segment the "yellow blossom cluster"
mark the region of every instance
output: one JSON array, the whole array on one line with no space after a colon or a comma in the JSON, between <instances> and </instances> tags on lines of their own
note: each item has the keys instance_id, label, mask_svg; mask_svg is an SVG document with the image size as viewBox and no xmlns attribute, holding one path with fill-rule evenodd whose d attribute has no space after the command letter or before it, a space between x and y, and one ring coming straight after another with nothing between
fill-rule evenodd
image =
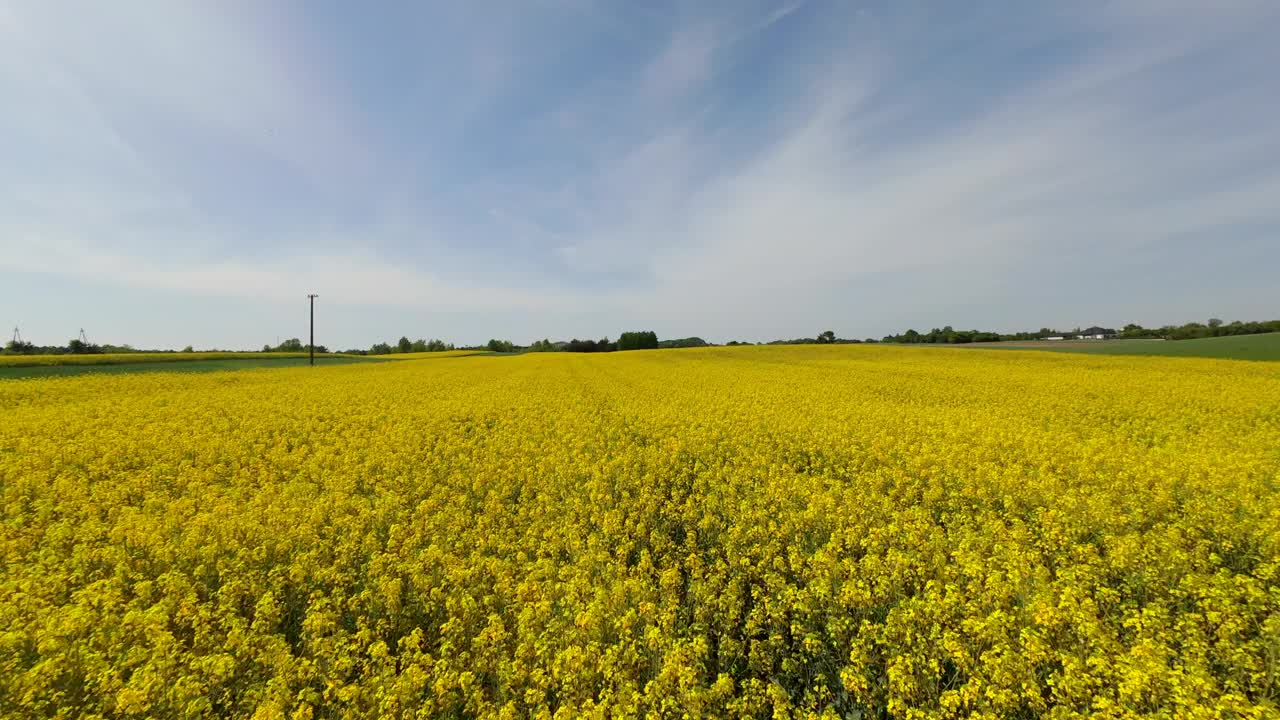
<instances>
[{"instance_id":1,"label":"yellow blossom cluster","mask_svg":"<svg viewBox=\"0 0 1280 720\"><path fill-rule=\"evenodd\" d=\"M0 717L183 718L738 718L1275 717L1280 696L1280 366L1262 363L857 346L783 346L445 359L203 374L108 375L0 382Z\"/></svg>"}]
</instances>

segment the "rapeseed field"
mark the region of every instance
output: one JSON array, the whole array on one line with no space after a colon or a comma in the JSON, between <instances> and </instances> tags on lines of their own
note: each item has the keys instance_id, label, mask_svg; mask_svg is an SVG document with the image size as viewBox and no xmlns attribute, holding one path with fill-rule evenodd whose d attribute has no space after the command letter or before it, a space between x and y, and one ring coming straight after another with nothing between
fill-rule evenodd
<instances>
[{"instance_id":1,"label":"rapeseed field","mask_svg":"<svg viewBox=\"0 0 1280 720\"><path fill-rule=\"evenodd\" d=\"M190 375L164 373L0 381L0 717L405 718L749 717L754 718L1275 717L1280 696L1280 365L1224 361L839 346L722 348L585 355L554 353Z\"/></svg>"}]
</instances>

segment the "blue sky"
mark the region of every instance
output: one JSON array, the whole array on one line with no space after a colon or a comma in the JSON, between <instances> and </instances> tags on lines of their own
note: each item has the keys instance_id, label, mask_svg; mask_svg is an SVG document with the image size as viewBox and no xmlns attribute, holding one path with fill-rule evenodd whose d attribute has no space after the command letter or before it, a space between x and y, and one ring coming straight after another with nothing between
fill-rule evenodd
<instances>
[{"instance_id":1,"label":"blue sky","mask_svg":"<svg viewBox=\"0 0 1280 720\"><path fill-rule=\"evenodd\" d=\"M1005 329L1280 317L1280 83L1280 3L1149 0L1098 2L597 2L590 0L442 3L249 2L0 2L0 319L37 343L63 342L85 328L91 340L148 346L253 347L306 332L306 292L317 292L317 342L347 349L405 335L462 342L603 336L634 328L719 341L812 335L827 328L852 338L941 325Z\"/></svg>"}]
</instances>

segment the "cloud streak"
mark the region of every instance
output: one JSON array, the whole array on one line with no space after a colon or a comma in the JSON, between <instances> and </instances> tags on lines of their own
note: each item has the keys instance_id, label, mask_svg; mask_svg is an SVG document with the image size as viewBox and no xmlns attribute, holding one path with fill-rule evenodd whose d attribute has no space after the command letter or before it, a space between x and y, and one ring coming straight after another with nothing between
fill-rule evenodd
<instances>
[{"instance_id":1,"label":"cloud streak","mask_svg":"<svg viewBox=\"0 0 1280 720\"><path fill-rule=\"evenodd\" d=\"M0 6L0 99L18 110L0 119L0 151L14 160L0 170L0 273L57 276L130 288L290 302L304 285L410 321L423 308L455 312L453 333L482 320L514 338L615 333L626 323L657 327L661 333L762 338L811 332L815 323L852 335L876 335L911 324L968 324L1002 328L1267 313L1278 298L1259 268L1280 259L1280 133L1271 121L1280 109L1269 71L1280 59L1272 41L1280 15L1269 3L1081 3L1055 8L857 8L814 0L802 3L713 3L635 8L560 3L381 18L373 25L248 6L148 9L126 5L92 24L71 22L66 6Z\"/></svg>"}]
</instances>

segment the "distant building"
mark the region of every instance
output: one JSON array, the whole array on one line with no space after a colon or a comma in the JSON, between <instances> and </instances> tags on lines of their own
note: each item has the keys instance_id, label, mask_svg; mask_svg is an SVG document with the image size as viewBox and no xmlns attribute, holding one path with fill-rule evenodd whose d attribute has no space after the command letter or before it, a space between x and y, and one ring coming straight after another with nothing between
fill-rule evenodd
<instances>
[{"instance_id":1,"label":"distant building","mask_svg":"<svg viewBox=\"0 0 1280 720\"><path fill-rule=\"evenodd\" d=\"M1050 336L1043 339L1050 341L1061 341L1067 339L1063 336Z\"/></svg>"},{"instance_id":2,"label":"distant building","mask_svg":"<svg viewBox=\"0 0 1280 720\"><path fill-rule=\"evenodd\" d=\"M1080 339L1097 340L1103 340L1112 338L1117 334L1117 330L1096 326L1092 326L1081 332Z\"/></svg>"}]
</instances>

